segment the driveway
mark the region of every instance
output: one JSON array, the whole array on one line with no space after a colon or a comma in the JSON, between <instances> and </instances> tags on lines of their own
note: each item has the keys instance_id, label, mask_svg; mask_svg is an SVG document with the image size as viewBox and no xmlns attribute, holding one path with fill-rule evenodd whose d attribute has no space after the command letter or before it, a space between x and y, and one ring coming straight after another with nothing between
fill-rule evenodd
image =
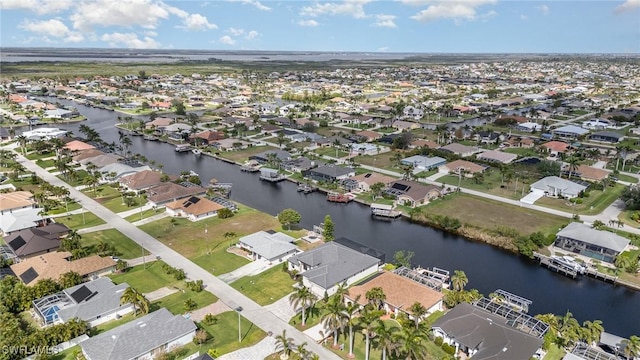
<instances>
[{"instance_id":1,"label":"driveway","mask_svg":"<svg viewBox=\"0 0 640 360\"><path fill-rule=\"evenodd\" d=\"M278 265L282 266L281 263L276 262L270 263L268 261L260 259L261 260L256 260L237 269L231 272L223 274L218 276L218 278L226 283L231 283L236 280L245 276L251 276L259 274L273 267Z\"/></svg>"},{"instance_id":2,"label":"driveway","mask_svg":"<svg viewBox=\"0 0 640 360\"><path fill-rule=\"evenodd\" d=\"M87 209L106 222L112 225L126 236L154 254L173 267L184 269L189 279L201 279L205 285L205 289L215 295L231 308L240 309L242 315L264 331L278 334L285 330L290 337L298 344L305 342L309 343L309 350L319 355L321 359L340 359L335 354L312 341L302 333L224 282L203 269L188 259L101 205L97 202L22 156L18 154L17 159L27 170L35 173L44 180L55 186L66 187L70 192L70 196Z\"/></svg>"}]
</instances>

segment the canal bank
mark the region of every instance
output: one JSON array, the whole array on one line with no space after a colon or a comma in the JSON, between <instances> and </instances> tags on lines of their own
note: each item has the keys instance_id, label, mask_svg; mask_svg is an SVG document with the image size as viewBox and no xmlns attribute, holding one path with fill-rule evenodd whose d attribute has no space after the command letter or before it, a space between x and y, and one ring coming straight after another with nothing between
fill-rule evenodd
<instances>
[{"instance_id":1,"label":"canal bank","mask_svg":"<svg viewBox=\"0 0 640 360\"><path fill-rule=\"evenodd\" d=\"M302 215L301 226L305 228L321 223L327 213L334 220L336 235L349 238L382 251L390 258L397 250L414 251L413 265L427 267L437 267L450 270L464 270L469 278L468 287L477 289L484 294L488 294L499 288L533 300L530 312L563 314L568 310L580 321L601 319L607 331L626 337L640 333L640 294L623 287L616 287L591 278L573 280L540 267L537 263L497 248L401 219L397 221L377 221L372 219L369 206L353 202L347 205L326 202L326 195L318 193L303 194L296 191L296 184L289 182L272 183L260 181L258 174L243 172L234 164L203 156L175 153L173 145L156 142L145 141L140 137L132 137L131 152L140 154L164 166L164 171L171 173L193 170L205 180L215 177L221 182L233 183L230 199L275 216L285 208L293 208ZM76 105L78 110L89 119L82 123L92 127L108 142L118 142L118 132L114 126L117 120L118 113ZM61 127L80 135L78 131L79 124L68 124Z\"/></svg>"}]
</instances>

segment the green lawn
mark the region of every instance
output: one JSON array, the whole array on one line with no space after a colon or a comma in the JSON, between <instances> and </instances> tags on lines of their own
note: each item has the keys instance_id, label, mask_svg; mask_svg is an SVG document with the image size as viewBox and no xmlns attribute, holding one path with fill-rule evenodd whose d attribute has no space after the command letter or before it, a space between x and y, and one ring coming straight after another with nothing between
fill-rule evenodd
<instances>
[{"instance_id":1,"label":"green lawn","mask_svg":"<svg viewBox=\"0 0 640 360\"><path fill-rule=\"evenodd\" d=\"M198 324L200 328L206 330L210 337L207 343L203 344L200 353L212 348L217 349L218 353L222 355L244 347L252 346L262 340L266 335L266 333L242 316L240 324L241 342L238 342L238 314L234 311L228 311L215 316L217 320L216 324L208 325L202 322ZM195 349L188 354L195 352L198 348L197 345L188 345Z\"/></svg>"},{"instance_id":2,"label":"green lawn","mask_svg":"<svg viewBox=\"0 0 640 360\"><path fill-rule=\"evenodd\" d=\"M77 214L60 217L56 218L56 221L63 224L72 229L76 230L95 226L104 224L105 222L94 214L88 211L85 211L84 214Z\"/></svg>"},{"instance_id":3,"label":"green lawn","mask_svg":"<svg viewBox=\"0 0 640 360\"><path fill-rule=\"evenodd\" d=\"M87 170L81 169L77 169L76 171L76 175L74 179L67 179L60 175L60 176L57 177L59 178L66 182L70 185L74 187L78 186L83 185L84 181L84 180L88 174Z\"/></svg>"},{"instance_id":4,"label":"green lawn","mask_svg":"<svg viewBox=\"0 0 640 360\"><path fill-rule=\"evenodd\" d=\"M92 337L99 334L110 330L124 324L136 319L142 315L134 316L132 311L131 313L127 314L116 320L112 320L96 326L92 330Z\"/></svg>"},{"instance_id":5,"label":"green lawn","mask_svg":"<svg viewBox=\"0 0 640 360\"><path fill-rule=\"evenodd\" d=\"M64 213L68 211L73 211L81 208L80 204L74 201L70 201L66 204L63 202L61 202L60 206L53 208L49 209L48 214L51 215L59 214Z\"/></svg>"},{"instance_id":6,"label":"green lawn","mask_svg":"<svg viewBox=\"0 0 640 360\"><path fill-rule=\"evenodd\" d=\"M49 152L41 154L40 154L36 152L31 152L33 153L28 153L25 157L30 160L34 161L35 160L45 159L48 158L55 157L55 153L53 152Z\"/></svg>"},{"instance_id":7,"label":"green lawn","mask_svg":"<svg viewBox=\"0 0 640 360\"><path fill-rule=\"evenodd\" d=\"M560 360L564 357L565 353L565 351L561 348L554 344L552 344L547 352L547 353L543 359L544 360Z\"/></svg>"},{"instance_id":8,"label":"green lawn","mask_svg":"<svg viewBox=\"0 0 640 360\"><path fill-rule=\"evenodd\" d=\"M114 197L103 197L97 199L99 203L115 213L119 213L125 211L134 210L140 206L140 202L146 203L146 197L142 197L139 199L136 197L132 199L133 201L131 206L126 205L123 201L123 197L119 195Z\"/></svg>"},{"instance_id":9,"label":"green lawn","mask_svg":"<svg viewBox=\"0 0 640 360\"><path fill-rule=\"evenodd\" d=\"M124 273L112 275L110 277L114 283L118 284L126 282L130 286L143 293L147 293L166 286L174 286L179 283L172 275L166 274L162 267L165 262L159 261L154 261L144 265L139 265L129 269Z\"/></svg>"},{"instance_id":10,"label":"green lawn","mask_svg":"<svg viewBox=\"0 0 640 360\"><path fill-rule=\"evenodd\" d=\"M76 353L81 354L82 354L82 350L79 344L68 349L51 356L50 359L53 360L76 360Z\"/></svg>"},{"instance_id":11,"label":"green lawn","mask_svg":"<svg viewBox=\"0 0 640 360\"><path fill-rule=\"evenodd\" d=\"M623 181L628 182L634 184L638 183L638 178L636 178L636 177L624 174L616 174L618 175L614 175L621 181Z\"/></svg>"},{"instance_id":12,"label":"green lawn","mask_svg":"<svg viewBox=\"0 0 640 360\"><path fill-rule=\"evenodd\" d=\"M115 251L111 254L124 259L133 259L142 256L143 249L136 243L114 228L108 230L93 232L82 235L82 245L88 248L88 253L97 253L96 245L101 241L109 245ZM149 255L148 251L144 250L144 254Z\"/></svg>"},{"instance_id":13,"label":"green lawn","mask_svg":"<svg viewBox=\"0 0 640 360\"><path fill-rule=\"evenodd\" d=\"M341 158L346 156L350 154L349 153L340 149L337 149L333 147L324 147L314 150L314 153L319 154L317 155L328 156L334 158Z\"/></svg>"},{"instance_id":14,"label":"green lawn","mask_svg":"<svg viewBox=\"0 0 640 360\"><path fill-rule=\"evenodd\" d=\"M199 266L215 275L219 275L227 273L237 269L251 262L249 259L230 253L226 253L226 247L221 248L213 248L211 253L207 254L206 253L193 257L188 258Z\"/></svg>"},{"instance_id":15,"label":"green lawn","mask_svg":"<svg viewBox=\"0 0 640 360\"><path fill-rule=\"evenodd\" d=\"M54 167L55 166L56 160L54 159L49 159L45 160L37 160L36 163L39 166L45 169L50 167Z\"/></svg>"},{"instance_id":16,"label":"green lawn","mask_svg":"<svg viewBox=\"0 0 640 360\"><path fill-rule=\"evenodd\" d=\"M176 315L180 315L187 312L184 307L184 304L187 299L192 299L197 305L196 309L202 308L215 302L219 299L208 291L194 292L190 290L183 290L160 299L152 303L152 309L156 310L163 307L167 308L171 312Z\"/></svg>"},{"instance_id":17,"label":"green lawn","mask_svg":"<svg viewBox=\"0 0 640 360\"><path fill-rule=\"evenodd\" d=\"M518 155L523 157L530 156L537 156L539 155L537 151L533 148L526 148L511 147L503 149L504 152Z\"/></svg>"},{"instance_id":18,"label":"green lawn","mask_svg":"<svg viewBox=\"0 0 640 360\"><path fill-rule=\"evenodd\" d=\"M575 212L579 214L590 215L600 214L605 208L612 204L618 198L626 186L617 183L614 187L607 187L605 191L595 190L589 192L590 196L582 199L582 204L575 204ZM536 201L536 205L540 205L565 211L570 212L574 210L574 205L566 200L548 197L544 197Z\"/></svg>"},{"instance_id":19,"label":"green lawn","mask_svg":"<svg viewBox=\"0 0 640 360\"><path fill-rule=\"evenodd\" d=\"M301 312L297 314L291 319L290 318L289 324L293 325L299 330L303 331L316 325L320 323L322 318L327 312L325 309L325 304L323 300L318 300L315 304L313 308L306 310L306 320L305 327L301 327L301 316L302 316Z\"/></svg>"},{"instance_id":20,"label":"green lawn","mask_svg":"<svg viewBox=\"0 0 640 360\"><path fill-rule=\"evenodd\" d=\"M288 274L282 270L282 266L278 264L270 269L258 275L252 276L246 276L235 281L230 285L261 305L268 305L280 299L293 291L293 286L295 283Z\"/></svg>"},{"instance_id":21,"label":"green lawn","mask_svg":"<svg viewBox=\"0 0 640 360\"><path fill-rule=\"evenodd\" d=\"M165 210L164 206L160 208L155 209L147 209L142 211L142 216L139 211L137 211L131 215L128 216L124 218L126 221L130 222L134 222L139 221L143 219L163 213Z\"/></svg>"}]
</instances>

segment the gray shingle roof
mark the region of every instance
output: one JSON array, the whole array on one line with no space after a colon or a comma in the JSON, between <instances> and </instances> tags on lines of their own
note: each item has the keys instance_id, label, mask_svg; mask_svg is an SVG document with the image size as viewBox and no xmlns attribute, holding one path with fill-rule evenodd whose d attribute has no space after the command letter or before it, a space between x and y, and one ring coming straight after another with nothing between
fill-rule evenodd
<instances>
[{"instance_id":1,"label":"gray shingle roof","mask_svg":"<svg viewBox=\"0 0 640 360\"><path fill-rule=\"evenodd\" d=\"M505 324L506 319L469 304L461 303L439 319L433 324L433 328L440 328L459 343L473 349L477 348L478 352L473 356L473 360L481 360L485 359L498 360L530 359L542 344L542 339L526 334Z\"/></svg>"},{"instance_id":2,"label":"gray shingle roof","mask_svg":"<svg viewBox=\"0 0 640 360\"><path fill-rule=\"evenodd\" d=\"M556 176L548 176L530 185L531 189L537 189L549 192L553 194L560 194L566 196L576 196L582 191L586 189L586 187L566 179L561 178Z\"/></svg>"},{"instance_id":3,"label":"gray shingle roof","mask_svg":"<svg viewBox=\"0 0 640 360\"><path fill-rule=\"evenodd\" d=\"M557 236L568 238L580 241L616 251L617 252L622 252L631 241L611 232L607 231L593 229L589 226L582 223L573 222L557 233Z\"/></svg>"},{"instance_id":4,"label":"gray shingle roof","mask_svg":"<svg viewBox=\"0 0 640 360\"><path fill-rule=\"evenodd\" d=\"M125 283L114 285L109 278L99 278L93 281L78 285L64 290L68 297L81 287L86 286L90 292L96 294L87 299L71 306L58 310L58 316L65 322L75 317L85 320L93 320L99 315L103 315L112 313L121 307L120 300L122 294L129 286Z\"/></svg>"},{"instance_id":5,"label":"gray shingle roof","mask_svg":"<svg viewBox=\"0 0 640 360\"><path fill-rule=\"evenodd\" d=\"M302 263L313 268L300 274L309 280L325 289L328 289L343 282L352 276L372 266L378 264L379 259L361 253L345 246L334 242L330 242L316 248L297 255L292 256L289 261L294 264Z\"/></svg>"},{"instance_id":6,"label":"gray shingle roof","mask_svg":"<svg viewBox=\"0 0 640 360\"><path fill-rule=\"evenodd\" d=\"M274 259L291 252L297 248L293 243L296 239L283 233L277 233L271 234L265 231L260 231L246 236L239 239L240 243L250 246L255 253L266 259Z\"/></svg>"},{"instance_id":7,"label":"gray shingle roof","mask_svg":"<svg viewBox=\"0 0 640 360\"><path fill-rule=\"evenodd\" d=\"M196 330L196 325L190 320L178 315L173 315L165 307L154 312L91 338L81 343L81 347L89 360L109 360L113 359L124 360L132 359L145 354L162 345L175 340Z\"/></svg>"}]
</instances>

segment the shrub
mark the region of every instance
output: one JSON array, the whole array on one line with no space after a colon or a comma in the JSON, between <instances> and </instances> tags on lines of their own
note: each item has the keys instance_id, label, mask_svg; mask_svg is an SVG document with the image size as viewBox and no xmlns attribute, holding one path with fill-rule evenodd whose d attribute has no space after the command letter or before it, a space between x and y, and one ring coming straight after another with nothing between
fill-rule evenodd
<instances>
[{"instance_id":1,"label":"shrub","mask_svg":"<svg viewBox=\"0 0 640 360\"><path fill-rule=\"evenodd\" d=\"M184 303L184 307L185 311L190 311L196 309L197 305L197 304L194 300L190 299L187 299Z\"/></svg>"},{"instance_id":2,"label":"shrub","mask_svg":"<svg viewBox=\"0 0 640 360\"><path fill-rule=\"evenodd\" d=\"M443 344L443 338L441 337L437 337L434 339L434 343L438 346L442 346Z\"/></svg>"},{"instance_id":3,"label":"shrub","mask_svg":"<svg viewBox=\"0 0 640 360\"><path fill-rule=\"evenodd\" d=\"M227 208L222 208L224 209L221 209L217 212L218 218L223 219L229 218L234 216L234 212Z\"/></svg>"},{"instance_id":4,"label":"shrub","mask_svg":"<svg viewBox=\"0 0 640 360\"><path fill-rule=\"evenodd\" d=\"M455 353L455 347L452 346L448 344L444 343L442 344L442 348L447 354L451 355L454 355Z\"/></svg>"},{"instance_id":5,"label":"shrub","mask_svg":"<svg viewBox=\"0 0 640 360\"><path fill-rule=\"evenodd\" d=\"M217 324L218 320L219 319L215 316L211 314L206 314L204 318L203 317L203 322L207 325L213 325Z\"/></svg>"}]
</instances>

